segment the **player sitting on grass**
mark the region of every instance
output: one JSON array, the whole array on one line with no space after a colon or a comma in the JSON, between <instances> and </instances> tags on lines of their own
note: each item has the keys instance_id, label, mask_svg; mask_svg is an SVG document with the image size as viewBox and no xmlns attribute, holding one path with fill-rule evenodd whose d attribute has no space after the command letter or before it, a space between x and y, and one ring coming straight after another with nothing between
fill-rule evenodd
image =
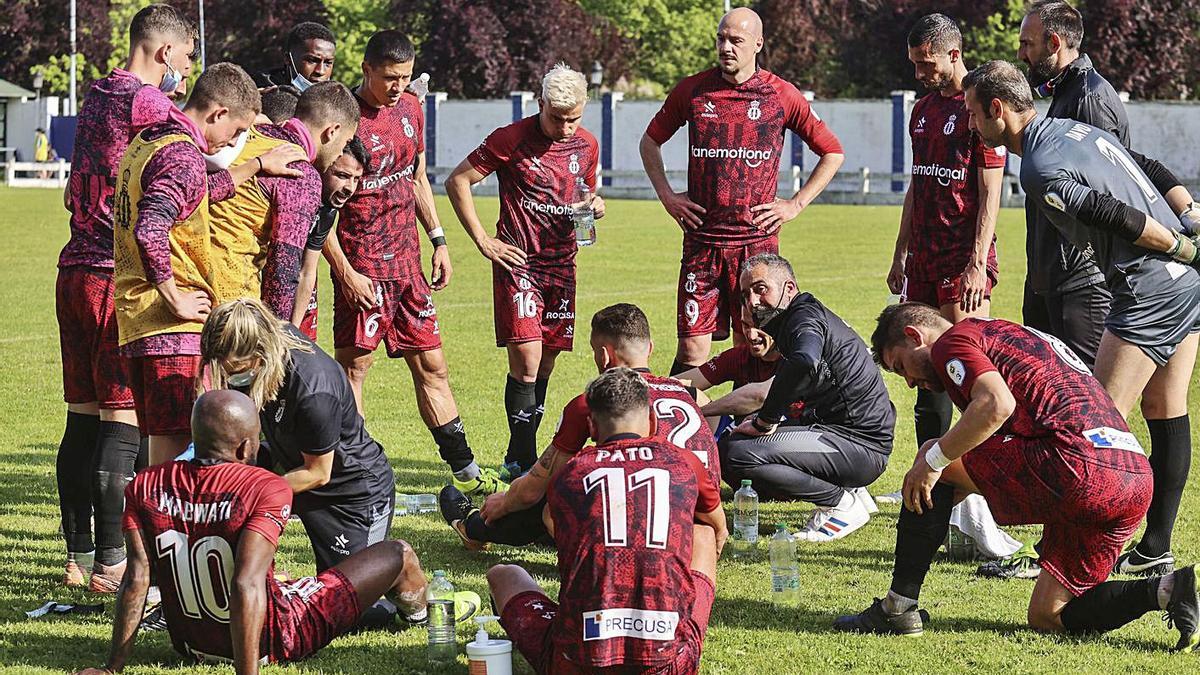
<instances>
[{"instance_id":1,"label":"player sitting on grass","mask_svg":"<svg viewBox=\"0 0 1200 675\"><path fill-rule=\"evenodd\" d=\"M982 493L999 524L1042 524L1040 574L1029 603L1028 623L1040 631L1080 633L1110 631L1156 609L1164 610L1181 634L1175 649L1190 651L1200 640L1197 628L1198 599L1194 567L1185 568L1166 576L1130 581L1106 581L1125 543L1135 533L1151 501L1153 479L1149 463L1117 407L1083 362L1058 339L1004 320L968 319L953 325L930 306L908 302L885 309L871 338L875 357L884 368L903 377L910 386L947 392L963 415L946 434L923 445L903 483L904 506L897 525L896 555L890 591L859 614L836 619L837 630L915 636L924 632L918 597L935 552L946 536L951 506L968 493Z\"/></svg>"},{"instance_id":2,"label":"player sitting on grass","mask_svg":"<svg viewBox=\"0 0 1200 675\"><path fill-rule=\"evenodd\" d=\"M716 563L728 532L719 494L696 457L653 433L650 388L641 373L624 367L607 370L586 388L591 434L598 442L573 455L554 479L548 494L546 524L558 545L559 603L552 601L523 567L499 564L488 571L489 587L503 626L516 646L538 673L592 672L617 666L636 667L638 672L696 673L715 591Z\"/></svg>"},{"instance_id":3,"label":"player sitting on grass","mask_svg":"<svg viewBox=\"0 0 1200 675\"><path fill-rule=\"evenodd\" d=\"M579 452L591 436L588 400L581 394L566 405L553 440L530 472L513 481L508 491L489 496L480 512L454 485L444 488L439 499L442 515L470 549L481 548L488 542L518 545L532 543L545 535L541 514L550 482L567 458ZM720 468L713 436L697 404L695 390L669 378L655 376L649 372L649 360L653 347L648 319L639 307L626 303L620 303L601 310L592 317L590 343L597 368L601 372L614 367L627 367L639 372L650 388L653 428L656 437L695 454L707 468L709 480L719 490Z\"/></svg>"},{"instance_id":4,"label":"player sitting on grass","mask_svg":"<svg viewBox=\"0 0 1200 675\"><path fill-rule=\"evenodd\" d=\"M93 669L84 672L118 672L129 662L152 571L162 590L167 626L175 650L202 661L232 661L237 673L257 673L261 663L298 660L309 656L357 624L361 611L386 593L394 599L410 622L420 623L426 619L426 581L414 550L400 539L377 543L317 575L283 583L274 578L274 555L291 511L292 490L284 479L253 465L259 448L260 421L254 403L242 393L220 389L200 396L191 417L196 458L159 465L140 473L127 488L124 527L129 560L117 599L111 653L103 670ZM478 596L456 598L457 605L478 604Z\"/></svg>"}]
</instances>

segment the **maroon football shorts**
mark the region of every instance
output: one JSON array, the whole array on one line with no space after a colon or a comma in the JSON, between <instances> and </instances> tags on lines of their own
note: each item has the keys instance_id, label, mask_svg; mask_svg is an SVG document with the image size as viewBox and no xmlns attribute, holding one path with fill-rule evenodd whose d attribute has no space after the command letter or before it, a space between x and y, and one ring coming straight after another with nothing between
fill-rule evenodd
<instances>
[{"instance_id":1,"label":"maroon football shorts","mask_svg":"<svg viewBox=\"0 0 1200 675\"><path fill-rule=\"evenodd\" d=\"M1153 488L1152 474L1127 471L1084 459L1079 455L1054 446L1051 439L1029 439L995 436L965 455L962 460L967 472L985 498L997 523L1002 525L1043 524L1043 534L1039 549L1041 567L1076 596L1107 579L1125 544L1131 539L1148 510Z\"/></svg>"},{"instance_id":2,"label":"maroon football shorts","mask_svg":"<svg viewBox=\"0 0 1200 675\"><path fill-rule=\"evenodd\" d=\"M273 618L270 660L274 662L300 660L310 656L339 636L347 632L357 624L361 613L356 590L343 573L331 567L315 576L278 584L284 598L277 606Z\"/></svg>"},{"instance_id":3,"label":"maroon football shorts","mask_svg":"<svg viewBox=\"0 0 1200 675\"><path fill-rule=\"evenodd\" d=\"M634 672L627 665L607 668L586 668L566 659L562 653L554 648L554 625L559 605L541 591L527 591L513 597L503 608L500 622L518 650L538 673L574 674L611 672L615 673ZM684 635L680 642L680 648L673 661L660 668L640 668L635 672L659 675L684 675L698 672L702 646L715 596L715 583L705 575L693 569L692 574L695 591L695 601L690 619L680 623L679 629Z\"/></svg>"},{"instance_id":4,"label":"maroon football shorts","mask_svg":"<svg viewBox=\"0 0 1200 675\"><path fill-rule=\"evenodd\" d=\"M298 328L306 337L315 342L317 338L318 301L317 288L314 286L312 293L307 305L305 313Z\"/></svg>"},{"instance_id":5,"label":"maroon football shorts","mask_svg":"<svg viewBox=\"0 0 1200 675\"><path fill-rule=\"evenodd\" d=\"M113 280L112 271L85 267L70 267L59 270L56 285L56 310L59 327L63 372L64 401L73 404L96 402L104 409L132 409L134 405L133 393L129 385L130 379L128 359L118 353L118 330L114 311Z\"/></svg>"},{"instance_id":6,"label":"maroon football shorts","mask_svg":"<svg viewBox=\"0 0 1200 675\"><path fill-rule=\"evenodd\" d=\"M399 358L406 352L430 351L441 347L440 331L431 290L424 276L419 274L403 280L371 280L376 289L376 305L367 311L357 310L344 296L335 278L334 319L334 345L336 349L354 347L373 352L382 340L385 344L389 358Z\"/></svg>"},{"instance_id":7,"label":"maroon football shorts","mask_svg":"<svg viewBox=\"0 0 1200 675\"><path fill-rule=\"evenodd\" d=\"M130 379L140 430L143 436L189 435L192 408L197 396L197 377L201 364L201 356L197 355L129 356Z\"/></svg>"},{"instance_id":8,"label":"maroon football shorts","mask_svg":"<svg viewBox=\"0 0 1200 675\"><path fill-rule=\"evenodd\" d=\"M759 253L778 253L778 236L773 236L747 245L732 247L718 247L689 240L685 235L677 293L677 334L680 338L711 334L714 340L723 340L729 337L731 324L738 333L743 333L740 320L742 303L738 282L741 264L747 259Z\"/></svg>"},{"instance_id":9,"label":"maroon football shorts","mask_svg":"<svg viewBox=\"0 0 1200 675\"><path fill-rule=\"evenodd\" d=\"M957 304L962 300L961 275L951 276L934 281L919 281L910 278L906 280L905 301L919 302L939 308L949 304ZM986 272L987 281L984 298L990 300L992 290L998 282L997 272L989 268Z\"/></svg>"},{"instance_id":10,"label":"maroon football shorts","mask_svg":"<svg viewBox=\"0 0 1200 675\"><path fill-rule=\"evenodd\" d=\"M493 263L494 322L497 346L503 347L510 343L541 341L545 349L560 351L572 351L575 322L575 270L573 266L550 269L536 269L527 267L522 270L507 271Z\"/></svg>"}]
</instances>

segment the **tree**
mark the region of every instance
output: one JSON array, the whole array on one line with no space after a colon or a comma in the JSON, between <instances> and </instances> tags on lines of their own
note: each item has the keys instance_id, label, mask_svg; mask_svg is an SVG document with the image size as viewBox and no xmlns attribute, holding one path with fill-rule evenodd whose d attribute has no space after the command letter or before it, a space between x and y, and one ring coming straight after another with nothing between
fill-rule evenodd
<instances>
[{"instance_id":1,"label":"tree","mask_svg":"<svg viewBox=\"0 0 1200 675\"><path fill-rule=\"evenodd\" d=\"M361 80L361 63L367 40L378 30L389 27L389 13L393 4L392 0L324 0L328 17L328 25L337 39L336 61L332 78L352 86ZM405 21L400 21L396 28L406 31L412 31Z\"/></svg>"},{"instance_id":2,"label":"tree","mask_svg":"<svg viewBox=\"0 0 1200 675\"><path fill-rule=\"evenodd\" d=\"M1156 2L1133 2L1129 0L1089 0L1083 7L1085 31L1084 46L1098 68L1116 89L1130 92L1135 98L1155 98L1174 99L1200 96L1200 69L1197 65L1197 56L1200 52L1200 0L1160 0Z\"/></svg>"},{"instance_id":3,"label":"tree","mask_svg":"<svg viewBox=\"0 0 1200 675\"><path fill-rule=\"evenodd\" d=\"M236 63L251 73L277 67L284 61L283 45L290 27L303 21L327 22L325 6L321 0L255 0L251 2L205 2L205 29L206 59L209 64L225 61ZM179 9L193 21L198 22L198 10L196 0L169 0L170 4Z\"/></svg>"},{"instance_id":4,"label":"tree","mask_svg":"<svg viewBox=\"0 0 1200 675\"><path fill-rule=\"evenodd\" d=\"M69 72L70 39L69 26L69 0L8 0L0 3L0 77L31 89L35 66L41 66L46 71L47 79L43 86L43 93L67 96L67 77L59 78L56 74ZM77 3L77 50L83 59L77 58L77 73L84 74L84 69L78 67L80 63L106 64L111 50L108 0L91 0ZM81 93L92 79L85 79L81 76L77 83ZM56 68L51 70L52 58ZM89 73L98 72L94 67ZM62 69L64 62L68 68Z\"/></svg>"},{"instance_id":5,"label":"tree","mask_svg":"<svg viewBox=\"0 0 1200 675\"><path fill-rule=\"evenodd\" d=\"M636 77L644 78L667 88L674 86L680 79L716 65L715 41L716 27L723 13L722 3L711 0L581 0L581 5L589 12L607 19L623 37L630 41L630 69ZM738 2L733 5L745 5L750 3Z\"/></svg>"}]
</instances>

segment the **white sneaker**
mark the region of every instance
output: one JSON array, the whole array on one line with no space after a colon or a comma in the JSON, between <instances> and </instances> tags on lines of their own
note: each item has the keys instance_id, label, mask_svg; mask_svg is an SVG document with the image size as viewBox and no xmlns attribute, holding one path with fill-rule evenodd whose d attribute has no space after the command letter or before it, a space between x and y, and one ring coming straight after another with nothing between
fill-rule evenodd
<instances>
[{"instance_id":1,"label":"white sneaker","mask_svg":"<svg viewBox=\"0 0 1200 675\"><path fill-rule=\"evenodd\" d=\"M850 491L863 505L869 514L873 514L879 511L878 507L873 497L871 496L866 487L861 487L850 490Z\"/></svg>"},{"instance_id":2,"label":"white sneaker","mask_svg":"<svg viewBox=\"0 0 1200 675\"><path fill-rule=\"evenodd\" d=\"M820 508L813 514L805 528L796 534L798 539L814 542L826 542L842 538L866 524L870 519L870 514L865 505L849 490L837 506L828 508Z\"/></svg>"},{"instance_id":3,"label":"white sneaker","mask_svg":"<svg viewBox=\"0 0 1200 675\"><path fill-rule=\"evenodd\" d=\"M875 496L875 500L877 504L901 504L903 500L900 490L895 492Z\"/></svg>"}]
</instances>

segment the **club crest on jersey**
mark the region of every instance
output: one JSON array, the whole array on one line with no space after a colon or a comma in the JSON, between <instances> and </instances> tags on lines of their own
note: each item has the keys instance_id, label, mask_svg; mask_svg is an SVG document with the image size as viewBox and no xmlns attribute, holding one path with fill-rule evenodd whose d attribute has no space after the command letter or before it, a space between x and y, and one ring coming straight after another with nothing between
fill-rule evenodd
<instances>
[{"instance_id":1,"label":"club crest on jersey","mask_svg":"<svg viewBox=\"0 0 1200 675\"><path fill-rule=\"evenodd\" d=\"M571 174L578 174L580 170L580 165L577 154L571 154L569 160L568 169Z\"/></svg>"},{"instance_id":2,"label":"club crest on jersey","mask_svg":"<svg viewBox=\"0 0 1200 675\"><path fill-rule=\"evenodd\" d=\"M957 116L952 114L943 128L944 135L949 135L954 133Z\"/></svg>"},{"instance_id":3,"label":"club crest on jersey","mask_svg":"<svg viewBox=\"0 0 1200 675\"><path fill-rule=\"evenodd\" d=\"M675 634L679 621L679 613L628 608L614 608L583 613L583 637L585 641L610 639L620 637L628 637L659 641L670 641L675 639Z\"/></svg>"},{"instance_id":4,"label":"club crest on jersey","mask_svg":"<svg viewBox=\"0 0 1200 675\"><path fill-rule=\"evenodd\" d=\"M401 121L403 126L403 130L407 138L413 138L415 134L415 129L407 117L403 117Z\"/></svg>"},{"instance_id":5,"label":"club crest on jersey","mask_svg":"<svg viewBox=\"0 0 1200 675\"><path fill-rule=\"evenodd\" d=\"M955 358L948 361L946 365L946 370L949 377L956 385L962 385L966 374L966 370L963 362L959 359Z\"/></svg>"},{"instance_id":6,"label":"club crest on jersey","mask_svg":"<svg viewBox=\"0 0 1200 675\"><path fill-rule=\"evenodd\" d=\"M695 293L698 287L695 273L688 272L684 286L685 292L690 293Z\"/></svg>"},{"instance_id":7,"label":"club crest on jersey","mask_svg":"<svg viewBox=\"0 0 1200 675\"><path fill-rule=\"evenodd\" d=\"M518 286L520 290L530 290L532 286L530 281L526 277L522 277L518 279Z\"/></svg>"},{"instance_id":8,"label":"club crest on jersey","mask_svg":"<svg viewBox=\"0 0 1200 675\"><path fill-rule=\"evenodd\" d=\"M749 120L755 121L761 118L762 112L760 105L760 101L756 100L750 102L750 106L747 112L747 116Z\"/></svg>"},{"instance_id":9,"label":"club crest on jersey","mask_svg":"<svg viewBox=\"0 0 1200 675\"><path fill-rule=\"evenodd\" d=\"M716 118L718 117L715 111L715 104L710 100L706 100L703 107L703 112L701 113L701 117L708 118Z\"/></svg>"}]
</instances>

